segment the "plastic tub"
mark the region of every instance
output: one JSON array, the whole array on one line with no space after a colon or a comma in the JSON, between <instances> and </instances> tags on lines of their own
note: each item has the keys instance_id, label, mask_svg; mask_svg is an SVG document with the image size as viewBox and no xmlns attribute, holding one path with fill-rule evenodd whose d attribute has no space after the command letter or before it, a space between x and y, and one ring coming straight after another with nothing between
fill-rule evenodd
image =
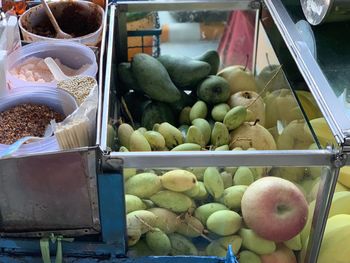
<instances>
[{"instance_id":1,"label":"plastic tub","mask_svg":"<svg viewBox=\"0 0 350 263\"><path fill-rule=\"evenodd\" d=\"M56 81L40 83L41 82L25 81L10 73L11 69L19 65L29 58L34 57L43 58L50 57L59 59L62 64L76 70L87 64L90 65L79 75L85 75L95 77L98 69L95 53L90 48L84 45L77 43L66 41L58 41L54 42L50 41L45 41L28 44L11 53L7 59L7 70L6 76L9 89L14 88L28 86L44 86L56 87L57 82Z\"/></svg>"},{"instance_id":2,"label":"plastic tub","mask_svg":"<svg viewBox=\"0 0 350 263\"><path fill-rule=\"evenodd\" d=\"M42 5L40 4L29 9L20 17L19 22L19 26L25 41L32 42L47 40L58 40L53 37L47 37L40 35L32 33L36 27L40 27L44 24L50 23ZM71 38L67 41L73 41L81 43L90 46L98 46L101 41L102 35L103 22L104 10L98 5L91 2L85 1L73 1L79 4L79 7L76 12L84 15L84 18L86 15L86 21L82 22L87 24L91 22L91 16L95 16L98 20L99 26L96 31L83 36ZM71 17L71 14L66 15L65 10L67 6L72 4L72 1L60 1L56 2L52 2L48 3L49 7L56 18L60 18L62 14L68 16L66 17Z\"/></svg>"},{"instance_id":3,"label":"plastic tub","mask_svg":"<svg viewBox=\"0 0 350 263\"><path fill-rule=\"evenodd\" d=\"M67 92L61 89L53 89L50 87L22 87L14 90L7 95L0 98L0 112L20 104L27 103L46 105L58 112L64 114L67 116L76 110L78 106L74 97ZM55 136L51 136L38 141L24 144L11 156L18 156L48 152L59 151L60 149L57 140ZM0 152L1 152L9 148L10 145L0 144Z\"/></svg>"}]
</instances>

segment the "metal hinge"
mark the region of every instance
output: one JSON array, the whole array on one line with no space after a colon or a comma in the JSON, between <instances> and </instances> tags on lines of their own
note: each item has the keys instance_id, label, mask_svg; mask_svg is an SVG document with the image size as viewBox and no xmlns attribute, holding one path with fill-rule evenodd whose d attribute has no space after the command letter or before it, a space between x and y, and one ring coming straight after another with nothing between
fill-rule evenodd
<instances>
[{"instance_id":1,"label":"metal hinge","mask_svg":"<svg viewBox=\"0 0 350 263\"><path fill-rule=\"evenodd\" d=\"M250 8L255 9L260 9L262 7L263 1L259 0L253 0L255 1L251 1L250 4Z\"/></svg>"},{"instance_id":2,"label":"metal hinge","mask_svg":"<svg viewBox=\"0 0 350 263\"><path fill-rule=\"evenodd\" d=\"M340 152L336 154L333 162L333 165L338 168L345 166L347 161L348 155L343 153L344 152Z\"/></svg>"},{"instance_id":3,"label":"metal hinge","mask_svg":"<svg viewBox=\"0 0 350 263\"><path fill-rule=\"evenodd\" d=\"M101 168L103 172L112 172L121 171L123 168L123 161L122 159L113 157L113 158L108 155L103 155L101 161Z\"/></svg>"}]
</instances>

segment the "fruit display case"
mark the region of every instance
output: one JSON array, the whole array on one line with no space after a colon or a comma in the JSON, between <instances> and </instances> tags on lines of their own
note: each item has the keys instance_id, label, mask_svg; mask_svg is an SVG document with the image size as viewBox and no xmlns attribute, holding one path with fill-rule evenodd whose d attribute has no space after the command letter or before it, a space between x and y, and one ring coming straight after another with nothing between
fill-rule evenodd
<instances>
[{"instance_id":1,"label":"fruit display case","mask_svg":"<svg viewBox=\"0 0 350 263\"><path fill-rule=\"evenodd\" d=\"M278 149L242 151L215 151L209 150L181 152L171 151L130 151L122 147L121 138L112 139L111 126L116 129L125 121L130 121L130 112L136 108L137 102L131 103L129 109L122 98L125 93L121 84L118 80L117 65L128 61L126 12L153 11L161 12L166 11L209 11L256 10L256 24L254 52L252 61L253 71L257 76L265 66L273 72L270 62L279 63L281 54L275 53L274 46L269 49L264 48L265 43L260 42L261 32L265 32L265 24L261 22L269 9L263 9L263 3L255 1L205 1L143 2L130 2L124 1L111 6L110 17L108 58L105 83L104 114L102 122L101 147L105 154L105 165L111 169L117 171L116 176L124 176L124 180L128 180L137 170L137 174L152 173L163 176L175 169L193 169L211 167L217 167L221 173L230 167L268 167L274 171L270 174L287 173L298 170L307 171L308 177L315 171L315 175L320 181L313 205L317 207L309 218L308 229L311 233L301 252L297 253L299 262L317 262L317 257L320 250L323 234L340 167L346 163L346 157L334 147L322 147L324 142L317 137L308 116L313 113L313 117L321 118L324 113L322 107L314 102L311 110L307 106L311 101L305 103L304 92L308 89L293 59L289 59L283 67L288 81L281 83L283 94L270 90L272 96L283 97L287 96L293 101L290 107L285 104L276 111L291 112L291 116L275 117L285 122L282 126L293 123L289 128L294 125L301 125L313 135L311 141L304 141L306 134L298 132L298 128L294 129L295 134L284 144L281 136L278 140ZM128 231L125 235L126 242L129 238L129 246L124 253L130 260L144 262L148 260L167 260L169 257L152 257L152 252L139 251L133 248L141 236L136 236L136 243ZM194 253L189 261L193 262L198 259L208 245L208 240L203 247L197 239L192 239L194 244L198 245L198 254ZM298 84L302 86L301 91L295 88L291 73L297 76ZM134 194L127 183L123 188L127 195ZM218 254L206 251L205 256L210 257ZM146 236L142 234L140 243L145 243ZM284 176L290 180L295 181L292 176ZM163 207L167 206L161 202L156 205ZM179 256L174 256L172 260L177 261ZM271 105L277 107L275 103L272 98ZM139 183L141 187L148 188L143 183ZM130 222L125 222L127 230ZM176 199L176 196L170 197L168 199ZM269 127L273 130L279 127ZM309 148L310 144L314 143L313 147ZM202 202L196 202L197 207ZM245 249L250 245L244 244ZM162 56L162 42L160 48ZM264 53L268 53L267 60ZM279 64L274 67L280 69ZM286 65L292 69L285 69ZM274 33L279 34L277 29ZM209 240L213 241L209 235Z\"/></svg>"},{"instance_id":2,"label":"fruit display case","mask_svg":"<svg viewBox=\"0 0 350 263\"><path fill-rule=\"evenodd\" d=\"M252 10L256 16L252 68L257 76L265 66L271 69L268 60L277 63L281 55L274 50L268 49L260 42L260 33L264 31L266 26L260 23L264 14L263 3L258 1L216 1L202 0L196 1L117 2L109 5L101 53L99 84L102 89L100 93L96 148L87 150L83 149L77 152L3 160L7 178L12 174L12 180L7 181L7 185L0 185L3 193L12 188L21 189L11 193L19 198L1 198L4 209L0 207L1 217L0 226L9 227L10 231L1 232L0 246L1 250L0 261L7 262L41 262L40 238L49 238L51 233L55 235L48 246L52 256L57 252L55 241L59 240L57 245L62 245L65 262L187 262L230 263L239 261L236 244L242 242L241 237L226 241L224 253L221 242L218 248L220 232L214 224L205 225L213 233L203 232L201 236L189 239L196 245L189 255L181 255L166 256L148 250L141 252L128 245L129 237L125 201L125 193L130 195L130 185L126 186L124 181L135 174L136 169L138 174L156 174L166 178L165 174L171 170L200 170L216 167L220 174L231 174L231 186L233 173L240 167L245 167L254 172L254 177L273 170L274 175L288 173L287 179L294 181L293 176L300 177L300 171L307 173L307 181L319 180L318 186L311 190L307 198L314 206L308 219L308 229L303 233L308 239L301 252L297 252L299 262L316 262L333 194L336 186L339 169L346 162L346 156L336 148L328 147L322 149L321 144L307 117L310 112L303 105L303 93L295 92L289 69L283 69L288 81L284 85L283 94L278 93L277 97L286 97L292 105L285 111L293 113L285 117L275 117L274 121L282 119L282 127L292 122L299 127L295 131L307 129L313 137L306 136L304 132L280 141L278 150L216 151L211 150L178 152L169 151L127 152L117 151L120 145L111 128L118 128L120 117L127 119L127 113L122 111L121 88L118 82L117 64L128 61L126 12L151 11L156 12L169 11L173 12L184 11L211 11L230 12L234 10ZM26 194L19 185L22 181L26 173L18 170L13 171L11 162L24 169L36 162L54 162L54 166L42 169L36 174L38 177L56 173L53 167L57 167L57 174L65 174L52 181L50 177L33 185L48 195L40 196L36 203L41 211L48 211L47 206L53 213L34 214L34 219L27 215L17 222L18 214L11 214L11 208L21 206L25 201ZM203 201L194 201L197 206L216 201L221 202L215 196ZM80 174L80 181L75 185L69 178L76 176ZM3 224L4 212L11 219L8 224ZM18 231L14 230L18 223L24 222L24 227ZM245 248L256 251L256 247L251 247L245 240ZM173 234L172 239L183 241L178 234ZM242 228L240 235L247 236L247 228ZM175 200L180 195L173 195L165 201ZM269 250L274 243L268 242L265 249ZM87 189L79 186L83 181L88 185ZM296 68L295 62L291 58L288 63ZM148 188L144 184L136 183L137 187ZM273 97L270 97L273 107L277 107ZM201 175L197 175L195 180L202 182ZM71 164L74 158L81 160L75 164ZM30 180L24 184L30 186L34 182ZM227 244L231 245L225 258ZM187 43L181 43L183 52ZM276 77L280 72L271 70ZM299 242L295 243L289 246L300 246ZM294 72L300 78L299 69ZM214 241L211 250L207 247ZM160 51L165 47L161 42ZM264 53L269 53L266 61ZM141 241L145 243L145 233ZM238 214L232 211L229 216ZM66 238L75 237L74 241ZM274 39L269 35L272 44ZM136 232L136 239L140 238ZM320 107L323 114L326 112ZM257 246L263 244L256 242ZM93 226L89 227L92 220ZM131 106L137 108L137 104Z\"/></svg>"}]
</instances>

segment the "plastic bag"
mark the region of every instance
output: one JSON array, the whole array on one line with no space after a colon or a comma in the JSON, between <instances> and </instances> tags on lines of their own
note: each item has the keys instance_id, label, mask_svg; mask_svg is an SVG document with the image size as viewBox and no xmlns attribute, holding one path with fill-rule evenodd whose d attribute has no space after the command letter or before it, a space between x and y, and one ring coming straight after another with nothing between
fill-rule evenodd
<instances>
[{"instance_id":1,"label":"plastic bag","mask_svg":"<svg viewBox=\"0 0 350 263\"><path fill-rule=\"evenodd\" d=\"M27 87L23 88L19 88L13 91L9 94L0 98L0 112L20 104L26 103L41 104L46 105L61 113L63 113L67 116L76 110L78 106L76 100L66 91L59 89L54 89L50 87ZM0 144L0 158L12 156L28 155L38 153L58 151L60 148L57 140L55 136L51 136L53 132L47 132L43 138L23 138L11 145ZM32 139L30 143L24 144L28 139Z\"/></svg>"},{"instance_id":2,"label":"plastic bag","mask_svg":"<svg viewBox=\"0 0 350 263\"><path fill-rule=\"evenodd\" d=\"M61 122L57 123L53 120L51 124L52 129L58 141L61 150L65 150L82 147L90 146L94 144L96 136L96 121L98 102L98 87L96 82L96 84L82 104L71 114L67 118Z\"/></svg>"},{"instance_id":3,"label":"plastic bag","mask_svg":"<svg viewBox=\"0 0 350 263\"><path fill-rule=\"evenodd\" d=\"M6 85L6 65L7 55L19 47L21 44L19 31L17 18L14 16L9 16L4 19L0 21L0 96L4 96L8 91Z\"/></svg>"}]
</instances>

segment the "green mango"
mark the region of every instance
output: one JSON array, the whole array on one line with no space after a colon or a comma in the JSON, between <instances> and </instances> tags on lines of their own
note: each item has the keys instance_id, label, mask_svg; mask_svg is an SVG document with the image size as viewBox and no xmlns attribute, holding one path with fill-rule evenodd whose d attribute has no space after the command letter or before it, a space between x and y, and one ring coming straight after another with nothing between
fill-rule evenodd
<instances>
[{"instance_id":1,"label":"green mango","mask_svg":"<svg viewBox=\"0 0 350 263\"><path fill-rule=\"evenodd\" d=\"M138 84L141 88L150 98L163 102L173 103L177 101L181 98L181 94L177 88L171 80L169 75L165 67L158 60L147 54L143 53L137 53L133 58L131 65L132 72Z\"/></svg>"},{"instance_id":2,"label":"green mango","mask_svg":"<svg viewBox=\"0 0 350 263\"><path fill-rule=\"evenodd\" d=\"M211 67L208 63L189 58L190 57L167 55L161 55L158 59L163 65L169 73L171 79L178 88L183 89L192 89L196 86L199 81L208 76L211 69Z\"/></svg>"}]
</instances>

